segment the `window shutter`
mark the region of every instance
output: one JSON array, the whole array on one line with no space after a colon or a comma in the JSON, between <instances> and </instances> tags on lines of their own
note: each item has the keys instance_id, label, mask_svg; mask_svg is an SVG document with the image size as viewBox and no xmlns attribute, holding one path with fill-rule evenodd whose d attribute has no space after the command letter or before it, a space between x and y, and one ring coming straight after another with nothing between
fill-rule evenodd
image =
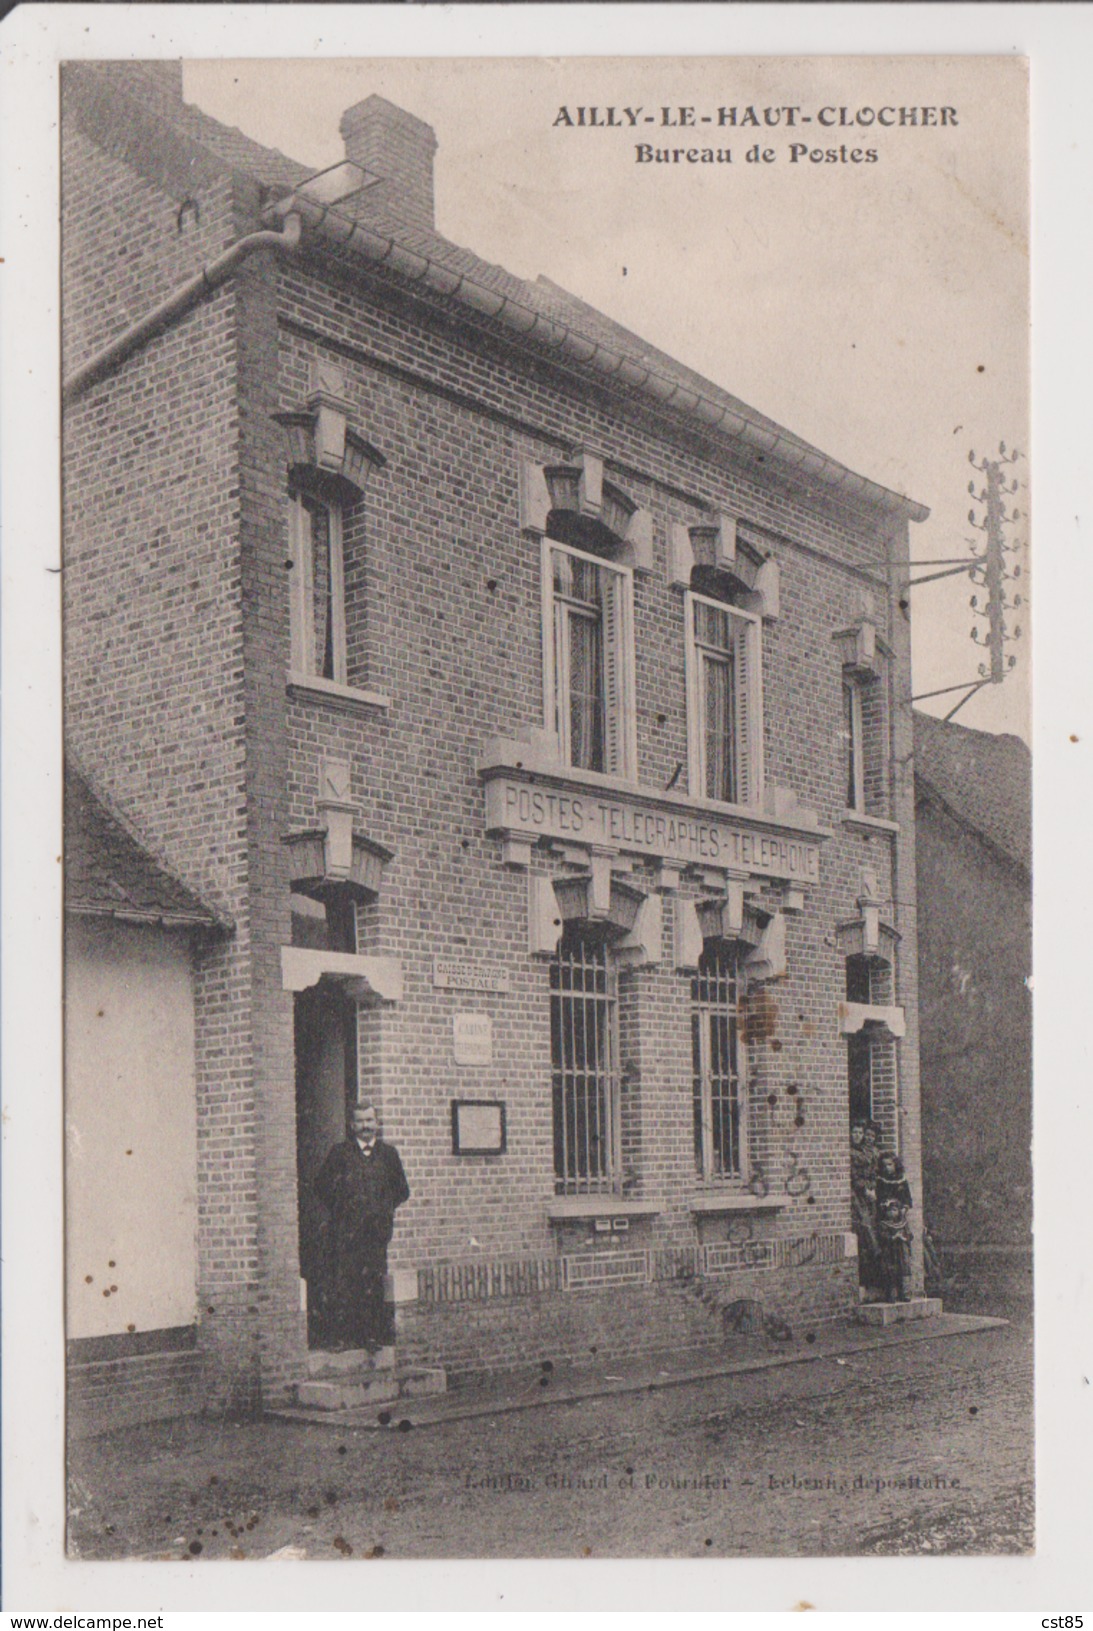
<instances>
[{"instance_id":1,"label":"window shutter","mask_svg":"<svg viewBox=\"0 0 1093 1631\"><path fill-rule=\"evenodd\" d=\"M292 565L290 601L291 665L293 672L306 675L314 673L315 661L313 603L313 546L310 514L299 495L290 500L291 561Z\"/></svg>"},{"instance_id":2,"label":"window shutter","mask_svg":"<svg viewBox=\"0 0 1093 1631\"><path fill-rule=\"evenodd\" d=\"M622 634L623 612L621 601L622 580L615 572L604 571L603 613L605 748L605 769L612 774L625 774L625 747L623 731L624 681L622 654Z\"/></svg>"},{"instance_id":3,"label":"window shutter","mask_svg":"<svg viewBox=\"0 0 1093 1631\"><path fill-rule=\"evenodd\" d=\"M753 802L755 794L751 747L752 743L751 654L748 627L734 619L735 712L733 749L736 763L736 789L737 801L744 804Z\"/></svg>"},{"instance_id":4,"label":"window shutter","mask_svg":"<svg viewBox=\"0 0 1093 1631\"><path fill-rule=\"evenodd\" d=\"M631 582L627 574L602 567L603 585L602 605L604 662L605 764L608 773L621 776L633 776L636 766L636 724L633 698Z\"/></svg>"},{"instance_id":5,"label":"window shutter","mask_svg":"<svg viewBox=\"0 0 1093 1631\"><path fill-rule=\"evenodd\" d=\"M736 712L735 716L737 777L737 798L740 803L757 804L761 796L763 775L762 708L762 682L760 624L750 619L739 618L735 621L734 656L736 687Z\"/></svg>"}]
</instances>

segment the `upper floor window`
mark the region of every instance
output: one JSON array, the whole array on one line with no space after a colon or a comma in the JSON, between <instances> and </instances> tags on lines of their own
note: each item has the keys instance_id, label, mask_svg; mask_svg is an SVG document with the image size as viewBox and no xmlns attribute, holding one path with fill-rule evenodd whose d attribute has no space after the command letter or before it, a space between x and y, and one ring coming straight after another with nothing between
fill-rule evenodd
<instances>
[{"instance_id":1,"label":"upper floor window","mask_svg":"<svg viewBox=\"0 0 1093 1631\"><path fill-rule=\"evenodd\" d=\"M636 768L632 575L628 570L551 540L544 540L544 665L546 721L557 734L562 762L574 768L632 777Z\"/></svg>"},{"instance_id":2,"label":"upper floor window","mask_svg":"<svg viewBox=\"0 0 1093 1631\"><path fill-rule=\"evenodd\" d=\"M861 812L865 810L863 719L861 686L855 677L850 676L843 679L843 729L846 754L846 805L848 809Z\"/></svg>"},{"instance_id":3,"label":"upper floor window","mask_svg":"<svg viewBox=\"0 0 1093 1631\"><path fill-rule=\"evenodd\" d=\"M686 597L686 654L690 783L691 795L736 804L753 804L759 801L762 782L762 713L761 624L759 617L690 591Z\"/></svg>"},{"instance_id":4,"label":"upper floor window","mask_svg":"<svg viewBox=\"0 0 1093 1631\"><path fill-rule=\"evenodd\" d=\"M844 669L842 684L842 738L846 807L848 811L873 816L884 816L888 814L885 693L883 680L872 675Z\"/></svg>"},{"instance_id":5,"label":"upper floor window","mask_svg":"<svg viewBox=\"0 0 1093 1631\"><path fill-rule=\"evenodd\" d=\"M297 491L290 498L291 611L291 669L297 675L326 679L344 685L347 681L347 660L343 515L340 503Z\"/></svg>"}]
</instances>

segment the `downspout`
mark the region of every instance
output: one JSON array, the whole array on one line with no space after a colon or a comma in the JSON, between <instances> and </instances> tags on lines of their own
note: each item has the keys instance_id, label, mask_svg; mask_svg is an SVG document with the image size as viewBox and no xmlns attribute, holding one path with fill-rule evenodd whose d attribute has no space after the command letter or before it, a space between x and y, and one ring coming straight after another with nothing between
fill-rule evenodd
<instances>
[{"instance_id":1,"label":"downspout","mask_svg":"<svg viewBox=\"0 0 1093 1631\"><path fill-rule=\"evenodd\" d=\"M260 230L240 239L183 285L75 371L63 384L62 398L65 403L72 401L90 385L103 377L145 342L210 295L226 281L238 265L256 251L269 248L292 254L299 246L301 237L301 217L293 212L285 217L283 230Z\"/></svg>"}]
</instances>

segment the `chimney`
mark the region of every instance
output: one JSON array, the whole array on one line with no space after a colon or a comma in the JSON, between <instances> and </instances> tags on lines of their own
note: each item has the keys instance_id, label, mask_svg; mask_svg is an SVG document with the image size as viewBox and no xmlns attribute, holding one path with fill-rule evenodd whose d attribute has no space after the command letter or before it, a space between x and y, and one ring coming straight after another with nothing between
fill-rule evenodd
<instances>
[{"instance_id":1,"label":"chimney","mask_svg":"<svg viewBox=\"0 0 1093 1631\"><path fill-rule=\"evenodd\" d=\"M381 180L360 196L366 207L378 206L400 217L407 224L433 231L435 226L433 174L433 159L438 142L431 126L375 93L344 112L339 130L344 140L346 158Z\"/></svg>"}]
</instances>

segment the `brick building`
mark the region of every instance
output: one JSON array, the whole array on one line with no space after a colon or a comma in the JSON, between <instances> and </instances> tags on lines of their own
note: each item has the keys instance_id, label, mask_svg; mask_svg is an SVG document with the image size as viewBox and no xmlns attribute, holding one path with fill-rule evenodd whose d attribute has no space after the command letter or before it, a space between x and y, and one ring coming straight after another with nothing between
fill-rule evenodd
<instances>
[{"instance_id":1,"label":"brick building","mask_svg":"<svg viewBox=\"0 0 1093 1631\"><path fill-rule=\"evenodd\" d=\"M172 65L79 64L64 69L65 554L67 735L98 788L137 825L150 852L230 930L199 937L193 949L196 1285L191 1327L209 1404L276 1402L308 1370L308 1298L321 1272L321 1217L310 1188L318 1160L342 1130L346 1099L372 1096L411 1180L390 1253L400 1355L459 1370L710 1338L717 1301L750 1298L789 1323L835 1316L858 1297L849 1222L848 1107L874 1114L920 1192L909 627L899 605L916 505L841 466L547 281L524 282L438 236L433 226L432 129L376 96L343 115L346 162L318 176L185 105Z\"/></svg>"},{"instance_id":2,"label":"brick building","mask_svg":"<svg viewBox=\"0 0 1093 1631\"><path fill-rule=\"evenodd\" d=\"M1026 983L1032 966L1031 899L1031 758L1026 744L1013 735L993 735L915 713L917 863L919 918L923 1149L931 1231L957 1270L980 1284L1008 1263L1030 1268L1032 1216L1031 991Z\"/></svg>"}]
</instances>

